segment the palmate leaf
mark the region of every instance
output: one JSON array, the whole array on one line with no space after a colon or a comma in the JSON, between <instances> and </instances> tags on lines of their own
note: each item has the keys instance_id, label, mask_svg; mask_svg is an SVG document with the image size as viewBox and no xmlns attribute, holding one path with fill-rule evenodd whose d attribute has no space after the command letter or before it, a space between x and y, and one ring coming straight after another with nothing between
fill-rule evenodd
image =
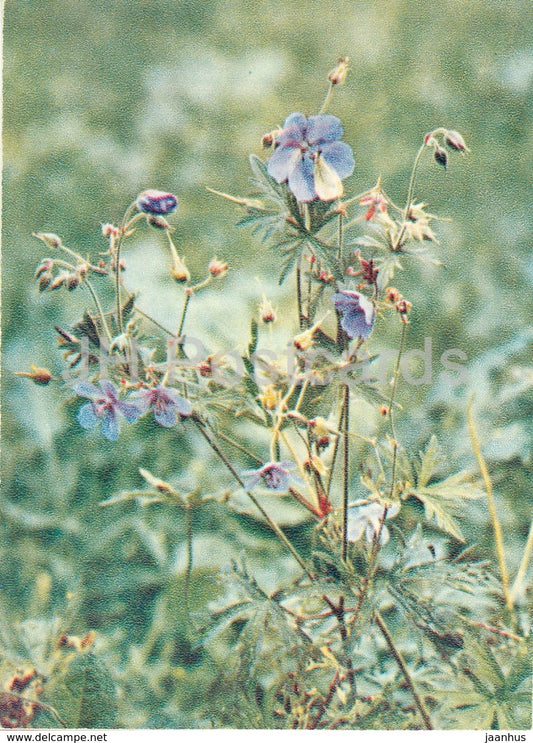
<instances>
[{"instance_id":1,"label":"palmate leaf","mask_svg":"<svg viewBox=\"0 0 533 743\"><path fill-rule=\"evenodd\" d=\"M423 503L426 519L430 521L434 518L439 528L450 534L460 541L465 541L456 518L460 513L463 500L483 497L483 491L473 482L469 473L465 471L455 474L439 482L428 484L442 459L439 446L436 437L432 436L425 451L420 453L420 462L415 464L416 478L416 487L410 491L411 495Z\"/></svg>"},{"instance_id":2,"label":"palmate leaf","mask_svg":"<svg viewBox=\"0 0 533 743\"><path fill-rule=\"evenodd\" d=\"M460 689L436 691L435 696L443 700L444 719L452 721L455 727L474 729L488 729L492 727L499 729L528 729L531 724L531 678L532 658L525 640L518 646L510 646L505 648L505 663L507 667L511 666L510 672L500 664L493 650L486 644L479 641L469 628L464 629L466 648L458 657L455 664L460 674Z\"/></svg>"}]
</instances>

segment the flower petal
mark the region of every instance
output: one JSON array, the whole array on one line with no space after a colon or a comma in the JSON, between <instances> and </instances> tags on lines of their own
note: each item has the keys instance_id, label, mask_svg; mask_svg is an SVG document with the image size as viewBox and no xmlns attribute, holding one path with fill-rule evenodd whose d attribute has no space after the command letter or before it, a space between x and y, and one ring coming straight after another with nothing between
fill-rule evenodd
<instances>
[{"instance_id":1,"label":"flower petal","mask_svg":"<svg viewBox=\"0 0 533 743\"><path fill-rule=\"evenodd\" d=\"M115 385L110 381L103 378L100 382L100 386L103 391L110 401L114 403L118 401L118 394Z\"/></svg>"},{"instance_id":2,"label":"flower petal","mask_svg":"<svg viewBox=\"0 0 533 743\"><path fill-rule=\"evenodd\" d=\"M341 197L344 191L342 182L336 172L326 161L320 154L316 156L314 166L314 180L316 192L319 198L324 201L330 201Z\"/></svg>"},{"instance_id":3,"label":"flower petal","mask_svg":"<svg viewBox=\"0 0 533 743\"><path fill-rule=\"evenodd\" d=\"M79 396L88 398L92 398L100 396L100 393L96 386L86 381L82 381L73 385L73 391Z\"/></svg>"},{"instance_id":4,"label":"flower petal","mask_svg":"<svg viewBox=\"0 0 533 743\"><path fill-rule=\"evenodd\" d=\"M118 423L118 419L114 409L110 408L107 408L104 413L103 417L102 426L102 433L108 440L115 441L118 439L119 428Z\"/></svg>"},{"instance_id":5,"label":"flower petal","mask_svg":"<svg viewBox=\"0 0 533 743\"><path fill-rule=\"evenodd\" d=\"M101 419L96 413L94 407L92 403L86 403L79 408L77 415L77 419L79 423L84 429L89 430L95 427L99 423Z\"/></svg>"},{"instance_id":6,"label":"flower petal","mask_svg":"<svg viewBox=\"0 0 533 743\"><path fill-rule=\"evenodd\" d=\"M180 415L184 417L190 416L193 410L193 406L189 400L181 396L177 396L176 404L177 406L177 410Z\"/></svg>"},{"instance_id":7,"label":"flower petal","mask_svg":"<svg viewBox=\"0 0 533 743\"><path fill-rule=\"evenodd\" d=\"M289 115L285 120L282 130L276 137L276 141L279 145L283 146L289 143L302 143L304 140L307 127L307 119L302 113L296 112Z\"/></svg>"},{"instance_id":8,"label":"flower petal","mask_svg":"<svg viewBox=\"0 0 533 743\"><path fill-rule=\"evenodd\" d=\"M163 426L168 428L173 427L176 423L176 406L169 403L162 405L160 405L154 408L154 416L157 423Z\"/></svg>"},{"instance_id":9,"label":"flower petal","mask_svg":"<svg viewBox=\"0 0 533 743\"><path fill-rule=\"evenodd\" d=\"M333 142L340 139L343 133L343 129L340 119L330 114L319 114L308 118L306 135L306 139L311 145L320 144L324 142Z\"/></svg>"},{"instance_id":10,"label":"flower petal","mask_svg":"<svg viewBox=\"0 0 533 743\"><path fill-rule=\"evenodd\" d=\"M321 148L321 153L322 157L330 167L334 169L340 179L343 179L351 175L354 169L355 162L351 148L345 142L334 142Z\"/></svg>"},{"instance_id":11,"label":"flower petal","mask_svg":"<svg viewBox=\"0 0 533 743\"><path fill-rule=\"evenodd\" d=\"M138 419L145 411L136 403L125 401L117 401L115 407L123 416L128 422L133 423L138 420Z\"/></svg>"},{"instance_id":12,"label":"flower petal","mask_svg":"<svg viewBox=\"0 0 533 743\"><path fill-rule=\"evenodd\" d=\"M315 191L314 180L314 162L306 153L298 162L289 175L288 184L291 191L297 200L301 202L306 202L314 200L317 195Z\"/></svg>"},{"instance_id":13,"label":"flower petal","mask_svg":"<svg viewBox=\"0 0 533 743\"><path fill-rule=\"evenodd\" d=\"M302 154L299 147L289 146L279 146L275 151L267 163L267 173L279 183L287 181L291 173L301 160Z\"/></svg>"}]
</instances>

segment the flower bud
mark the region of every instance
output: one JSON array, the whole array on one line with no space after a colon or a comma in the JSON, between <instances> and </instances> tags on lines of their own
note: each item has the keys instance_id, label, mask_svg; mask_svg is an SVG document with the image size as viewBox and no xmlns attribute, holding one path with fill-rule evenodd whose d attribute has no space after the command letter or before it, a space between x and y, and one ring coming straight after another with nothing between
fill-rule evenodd
<instances>
[{"instance_id":1,"label":"flower bud","mask_svg":"<svg viewBox=\"0 0 533 743\"><path fill-rule=\"evenodd\" d=\"M33 236L41 240L51 247L58 247L62 245L61 238L57 235L53 233L43 233L39 232L37 233L33 233Z\"/></svg>"},{"instance_id":2,"label":"flower bud","mask_svg":"<svg viewBox=\"0 0 533 743\"><path fill-rule=\"evenodd\" d=\"M228 268L228 264L222 261L220 261L215 257L211 261L208 266L208 270L211 275L215 277L222 276L227 272Z\"/></svg>"},{"instance_id":3,"label":"flower bud","mask_svg":"<svg viewBox=\"0 0 533 743\"><path fill-rule=\"evenodd\" d=\"M65 284L70 274L65 271L61 271L56 278L52 281L48 287L51 292L59 288L64 284Z\"/></svg>"},{"instance_id":4,"label":"flower bud","mask_svg":"<svg viewBox=\"0 0 533 743\"><path fill-rule=\"evenodd\" d=\"M171 229L171 225L164 217L155 215L147 215L147 221L149 225L157 229L162 229L164 230Z\"/></svg>"},{"instance_id":5,"label":"flower bud","mask_svg":"<svg viewBox=\"0 0 533 743\"><path fill-rule=\"evenodd\" d=\"M45 271L40 275L38 283L38 288L39 292L43 292L49 287L52 282L53 278L53 274L49 271Z\"/></svg>"},{"instance_id":6,"label":"flower bud","mask_svg":"<svg viewBox=\"0 0 533 743\"><path fill-rule=\"evenodd\" d=\"M447 146L452 150L464 152L468 151L466 144L461 134L456 131L452 130L446 130L444 136L444 140Z\"/></svg>"},{"instance_id":7,"label":"flower bud","mask_svg":"<svg viewBox=\"0 0 533 743\"><path fill-rule=\"evenodd\" d=\"M328 75L328 79L332 85L342 85L346 79L347 73L349 69L348 63L349 61L349 57L342 57L338 59L338 64Z\"/></svg>"},{"instance_id":8,"label":"flower bud","mask_svg":"<svg viewBox=\"0 0 533 743\"><path fill-rule=\"evenodd\" d=\"M65 285L67 290L70 291L74 290L80 283L80 277L77 272L73 272L68 274L65 280Z\"/></svg>"},{"instance_id":9,"label":"flower bud","mask_svg":"<svg viewBox=\"0 0 533 743\"><path fill-rule=\"evenodd\" d=\"M172 277L176 282L180 283L184 283L190 281L190 273L185 264L183 260L176 256L173 263L170 267L170 273Z\"/></svg>"},{"instance_id":10,"label":"flower bud","mask_svg":"<svg viewBox=\"0 0 533 743\"><path fill-rule=\"evenodd\" d=\"M379 409L380 414L385 417L386 416L387 416L389 412L389 408L386 405L382 404Z\"/></svg>"},{"instance_id":11,"label":"flower bud","mask_svg":"<svg viewBox=\"0 0 533 743\"><path fill-rule=\"evenodd\" d=\"M408 300L402 299L395 305L397 310L401 316L402 322L407 323L408 321L408 313L410 312L412 305Z\"/></svg>"},{"instance_id":12,"label":"flower bud","mask_svg":"<svg viewBox=\"0 0 533 743\"><path fill-rule=\"evenodd\" d=\"M261 142L261 146L266 149L272 147L276 142L277 138L282 131L281 127L267 133L262 137Z\"/></svg>"},{"instance_id":13,"label":"flower bud","mask_svg":"<svg viewBox=\"0 0 533 743\"><path fill-rule=\"evenodd\" d=\"M393 287L386 288L385 297L386 301L393 303L397 302L401 299L401 295L397 289Z\"/></svg>"},{"instance_id":14,"label":"flower bud","mask_svg":"<svg viewBox=\"0 0 533 743\"><path fill-rule=\"evenodd\" d=\"M38 266L34 275L34 278L38 278L42 273L47 272L51 269L53 263L52 259L47 258L43 259L39 266Z\"/></svg>"},{"instance_id":15,"label":"flower bud","mask_svg":"<svg viewBox=\"0 0 533 743\"><path fill-rule=\"evenodd\" d=\"M446 150L438 145L434 149L434 158L436 162L446 168L448 158Z\"/></svg>"},{"instance_id":16,"label":"flower bud","mask_svg":"<svg viewBox=\"0 0 533 743\"><path fill-rule=\"evenodd\" d=\"M177 208L178 202L176 196L170 193L149 189L142 192L137 198L135 204L138 210L147 214L156 215L165 215L173 212Z\"/></svg>"},{"instance_id":17,"label":"flower bud","mask_svg":"<svg viewBox=\"0 0 533 743\"><path fill-rule=\"evenodd\" d=\"M117 236L119 231L117 227L110 223L106 223L101 226L102 231L102 235L105 237Z\"/></svg>"},{"instance_id":18,"label":"flower bud","mask_svg":"<svg viewBox=\"0 0 533 743\"><path fill-rule=\"evenodd\" d=\"M47 385L53 378L53 377L49 370L45 368L40 368L31 363L30 368L30 372L15 372L15 375L30 378L36 384L43 386Z\"/></svg>"},{"instance_id":19,"label":"flower bud","mask_svg":"<svg viewBox=\"0 0 533 743\"><path fill-rule=\"evenodd\" d=\"M277 317L274 309L271 303L263 295L263 300L260 309L260 313L261 321L266 324L272 323L276 321Z\"/></svg>"},{"instance_id":20,"label":"flower bud","mask_svg":"<svg viewBox=\"0 0 533 743\"><path fill-rule=\"evenodd\" d=\"M263 393L257 397L257 398L261 405L265 410L272 410L276 408L278 404L280 399L280 395L275 386L271 384L265 387Z\"/></svg>"}]
</instances>

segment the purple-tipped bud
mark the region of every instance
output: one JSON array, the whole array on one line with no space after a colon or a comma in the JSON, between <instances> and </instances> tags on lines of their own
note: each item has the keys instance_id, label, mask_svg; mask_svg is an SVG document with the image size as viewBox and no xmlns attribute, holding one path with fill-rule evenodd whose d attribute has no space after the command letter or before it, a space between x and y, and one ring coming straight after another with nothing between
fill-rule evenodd
<instances>
[{"instance_id":1,"label":"purple-tipped bud","mask_svg":"<svg viewBox=\"0 0 533 743\"><path fill-rule=\"evenodd\" d=\"M446 168L448 158L446 150L440 146L436 146L434 152L434 158L438 164Z\"/></svg>"},{"instance_id":2,"label":"purple-tipped bud","mask_svg":"<svg viewBox=\"0 0 533 743\"><path fill-rule=\"evenodd\" d=\"M448 130L445 132L444 139L446 144L450 149L463 152L468 151L466 144L461 134L456 131L452 130Z\"/></svg>"},{"instance_id":3,"label":"purple-tipped bud","mask_svg":"<svg viewBox=\"0 0 533 743\"><path fill-rule=\"evenodd\" d=\"M137 197L136 206L139 211L152 215L164 215L172 213L177 208L178 202L176 196L171 193L150 189L144 191Z\"/></svg>"}]
</instances>

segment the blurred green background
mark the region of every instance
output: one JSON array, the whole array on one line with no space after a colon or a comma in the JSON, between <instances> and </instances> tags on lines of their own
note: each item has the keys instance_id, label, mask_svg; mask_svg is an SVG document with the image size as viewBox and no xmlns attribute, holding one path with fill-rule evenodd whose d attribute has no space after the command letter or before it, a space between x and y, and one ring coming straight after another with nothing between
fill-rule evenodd
<instances>
[{"instance_id":1,"label":"blurred green background","mask_svg":"<svg viewBox=\"0 0 533 743\"><path fill-rule=\"evenodd\" d=\"M199 440L149 427L124 434L117 446L80 430L62 388L39 388L12 374L34 363L61 372L53 324L69 326L84 308L80 292L38 295L32 276L44 250L31 231L55 231L67 245L93 257L106 248L99 224L118 220L131 200L144 188L168 189L179 196L175 238L195 278L201 279L213 254L229 262L230 274L191 308L190 331L222 348L246 342L250 319L264 291L281 307L289 288L276 289L279 260L247 231L233 226L240 215L229 204L208 193L205 186L244 196L250 191L248 152L260 153L260 138L293 111L317 112L326 90L326 76L340 55L349 55L352 68L345 85L336 92L329 110L341 118L356 161L355 173L346 183L348 195L370 188L381 174L386 192L398 203L404 202L412 161L425 133L439 125L460 131L472 151L467 157L451 157L447 173L426 157L419 172L415 197L429 205L429 211L454 220L437 225L440 244L431 247L445 268L411 265L394 282L414 304L408 348L423 348L425 337L433 339L433 385L401 389L403 442L416 452L434 431L442 442L450 468L474 465L463 413L472 392L494 481L511 564L516 567L529 525L531 474L531 287L533 275L529 233L532 59L529 2L392 0L252 1L68 0L8 0L5 5L3 271L3 401L2 592L8 622L67 611L67 591L76 593L77 607L71 630L98 629L100 649L121 684L120 725L185 727L209 722L207 698L216 696L217 663L195 651L180 598L185 556L183 519L159 507L119 506L98 510L97 503L126 487L141 487L140 465L173 482L198 482L205 492L216 491L227 477L211 465ZM271 586L293 574L293 567L265 532L214 503L196 516L195 589L198 608L214 595L214 574L245 546L259 575ZM142 287L140 303L163 322L176 326L183 297L168 277L168 257L159 236L145 232L126 250L128 288ZM438 380L438 358L451 347L467 354L468 382L450 390ZM465 515L469 540L484 543L488 521L482 503ZM394 346L398 338L383 329L382 344ZM193 456L192 471L182 473L183 463Z\"/></svg>"}]
</instances>

